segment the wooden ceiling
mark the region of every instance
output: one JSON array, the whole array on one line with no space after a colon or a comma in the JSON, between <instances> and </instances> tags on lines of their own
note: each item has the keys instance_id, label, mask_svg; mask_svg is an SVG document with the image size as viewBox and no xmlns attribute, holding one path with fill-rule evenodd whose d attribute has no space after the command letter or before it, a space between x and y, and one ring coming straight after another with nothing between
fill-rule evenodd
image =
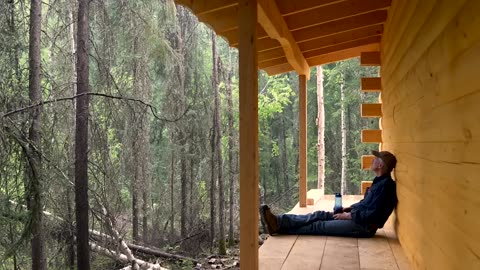
<instances>
[{"instance_id":1,"label":"wooden ceiling","mask_svg":"<svg viewBox=\"0 0 480 270\"><path fill-rule=\"evenodd\" d=\"M383 31L383 25L387 18L387 11L391 4L391 0L257 0L258 4L257 42L258 60L259 68L264 70L271 75L295 70L299 74L309 76L309 67L359 56L361 52L378 51ZM217 34L226 38L231 46L238 47L238 0L175 0L176 3L187 7L197 16L199 20L211 26Z\"/></svg>"}]
</instances>

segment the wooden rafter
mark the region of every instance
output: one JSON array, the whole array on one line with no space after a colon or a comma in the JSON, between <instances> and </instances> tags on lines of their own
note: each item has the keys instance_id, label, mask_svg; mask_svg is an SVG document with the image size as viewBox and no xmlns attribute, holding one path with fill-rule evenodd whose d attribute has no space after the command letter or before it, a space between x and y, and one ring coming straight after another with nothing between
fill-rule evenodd
<instances>
[{"instance_id":1,"label":"wooden rafter","mask_svg":"<svg viewBox=\"0 0 480 270\"><path fill-rule=\"evenodd\" d=\"M335 4L324 6L287 16L285 16L285 20L291 31L297 30L302 28L309 27L319 24L337 20L339 19L351 17L359 14L368 13L375 10L387 9L391 4L391 0L349 0L347 1L343 1Z\"/></svg>"},{"instance_id":2,"label":"wooden rafter","mask_svg":"<svg viewBox=\"0 0 480 270\"><path fill-rule=\"evenodd\" d=\"M285 53L286 59L291 66L296 70L298 74L307 76L307 81L310 73L310 68L299 48L279 11L277 6L274 0L258 0L258 21L269 35L271 37L279 41L282 46Z\"/></svg>"},{"instance_id":3,"label":"wooden rafter","mask_svg":"<svg viewBox=\"0 0 480 270\"><path fill-rule=\"evenodd\" d=\"M332 46L310 51L303 54L304 57L308 60L308 59L335 52L353 48L369 44L375 44L380 42L380 36L375 36L348 42L337 45ZM285 57L275 59L266 61L259 63L259 67L263 69L269 67L283 64L287 62L287 58ZM360 51L358 55L360 55Z\"/></svg>"},{"instance_id":4,"label":"wooden rafter","mask_svg":"<svg viewBox=\"0 0 480 270\"><path fill-rule=\"evenodd\" d=\"M388 11L382 10L364 14L359 15L322 24L292 32L292 34L299 45L303 42L316 39L323 37L357 29L359 29L374 25L382 25L386 20ZM281 46L276 40L270 39L263 29L259 26L257 30L258 43L257 48L259 52L279 47ZM237 46L238 40L238 35L237 30L233 30L221 34L229 41L231 46Z\"/></svg>"},{"instance_id":5,"label":"wooden rafter","mask_svg":"<svg viewBox=\"0 0 480 270\"><path fill-rule=\"evenodd\" d=\"M314 66L326 64L347 59L360 56L361 52L370 51L379 51L379 46L378 42L373 44L369 44L357 47L331 53L319 56L312 58L306 60L310 66ZM281 64L269 67L262 69L270 75L275 75L291 71L294 69L287 63L283 63L285 64Z\"/></svg>"},{"instance_id":6,"label":"wooden rafter","mask_svg":"<svg viewBox=\"0 0 480 270\"><path fill-rule=\"evenodd\" d=\"M365 28L353 30L341 33L319 38L298 44L300 49L303 53L314 50L337 45L350 42L369 37L374 36L380 35L383 31L383 25L374 25ZM258 57L259 62L283 57L284 55L282 48L275 48L275 49L259 52Z\"/></svg>"}]
</instances>

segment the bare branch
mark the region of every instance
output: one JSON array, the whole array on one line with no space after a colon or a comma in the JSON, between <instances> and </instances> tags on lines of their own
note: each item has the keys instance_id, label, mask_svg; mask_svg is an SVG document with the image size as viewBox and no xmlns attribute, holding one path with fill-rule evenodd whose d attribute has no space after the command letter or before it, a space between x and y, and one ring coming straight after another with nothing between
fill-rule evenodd
<instances>
[{"instance_id":1,"label":"bare branch","mask_svg":"<svg viewBox=\"0 0 480 270\"><path fill-rule=\"evenodd\" d=\"M90 92L86 92L88 93L83 93L75 95L75 96L59 98L43 101L36 104L31 105L13 110L6 113L2 115L2 119L3 118L19 113L41 106L62 101L70 101L82 96L86 95L93 96L97 96L114 99L130 101L137 102L149 108L155 118L160 121L169 122L176 122L183 118L189 110L191 108L187 107L186 109L180 116L174 119L168 119L159 117L157 111L156 107L140 99L132 98L128 97L109 95L100 93Z\"/></svg>"}]
</instances>

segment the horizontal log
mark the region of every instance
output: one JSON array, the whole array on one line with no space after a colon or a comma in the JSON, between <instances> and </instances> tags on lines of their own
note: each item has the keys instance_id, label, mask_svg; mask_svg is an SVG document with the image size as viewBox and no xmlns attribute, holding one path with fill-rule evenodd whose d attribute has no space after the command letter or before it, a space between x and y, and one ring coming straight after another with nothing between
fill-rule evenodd
<instances>
[{"instance_id":1,"label":"horizontal log","mask_svg":"<svg viewBox=\"0 0 480 270\"><path fill-rule=\"evenodd\" d=\"M362 130L362 136L361 134L362 143L382 143L382 130Z\"/></svg>"},{"instance_id":2,"label":"horizontal log","mask_svg":"<svg viewBox=\"0 0 480 270\"><path fill-rule=\"evenodd\" d=\"M361 184L361 193L363 196L366 192L367 188L370 188L373 183L373 181L362 181Z\"/></svg>"},{"instance_id":3,"label":"horizontal log","mask_svg":"<svg viewBox=\"0 0 480 270\"><path fill-rule=\"evenodd\" d=\"M380 52L363 52L361 53L360 64L362 66L380 66L381 64L381 57Z\"/></svg>"},{"instance_id":4,"label":"horizontal log","mask_svg":"<svg viewBox=\"0 0 480 270\"><path fill-rule=\"evenodd\" d=\"M362 155L361 160L361 168L364 170L369 170L372 164L374 159L375 159L375 156L371 155Z\"/></svg>"},{"instance_id":5,"label":"horizontal log","mask_svg":"<svg viewBox=\"0 0 480 270\"><path fill-rule=\"evenodd\" d=\"M378 103L374 103L370 104L361 104L361 117L382 117L382 104Z\"/></svg>"},{"instance_id":6,"label":"horizontal log","mask_svg":"<svg viewBox=\"0 0 480 270\"><path fill-rule=\"evenodd\" d=\"M378 92L382 91L381 77L372 77L370 78L361 78L361 84L363 93L364 92Z\"/></svg>"}]
</instances>

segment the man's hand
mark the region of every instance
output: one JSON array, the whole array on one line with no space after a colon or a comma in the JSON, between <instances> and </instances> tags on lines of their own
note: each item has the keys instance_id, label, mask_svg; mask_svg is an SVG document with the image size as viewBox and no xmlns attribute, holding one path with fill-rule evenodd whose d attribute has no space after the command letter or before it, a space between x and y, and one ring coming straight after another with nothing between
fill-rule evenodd
<instances>
[{"instance_id":1,"label":"man's hand","mask_svg":"<svg viewBox=\"0 0 480 270\"><path fill-rule=\"evenodd\" d=\"M352 219L351 214L352 213L348 213L344 212L345 213L341 213L333 215L333 216L335 220L350 220Z\"/></svg>"}]
</instances>

